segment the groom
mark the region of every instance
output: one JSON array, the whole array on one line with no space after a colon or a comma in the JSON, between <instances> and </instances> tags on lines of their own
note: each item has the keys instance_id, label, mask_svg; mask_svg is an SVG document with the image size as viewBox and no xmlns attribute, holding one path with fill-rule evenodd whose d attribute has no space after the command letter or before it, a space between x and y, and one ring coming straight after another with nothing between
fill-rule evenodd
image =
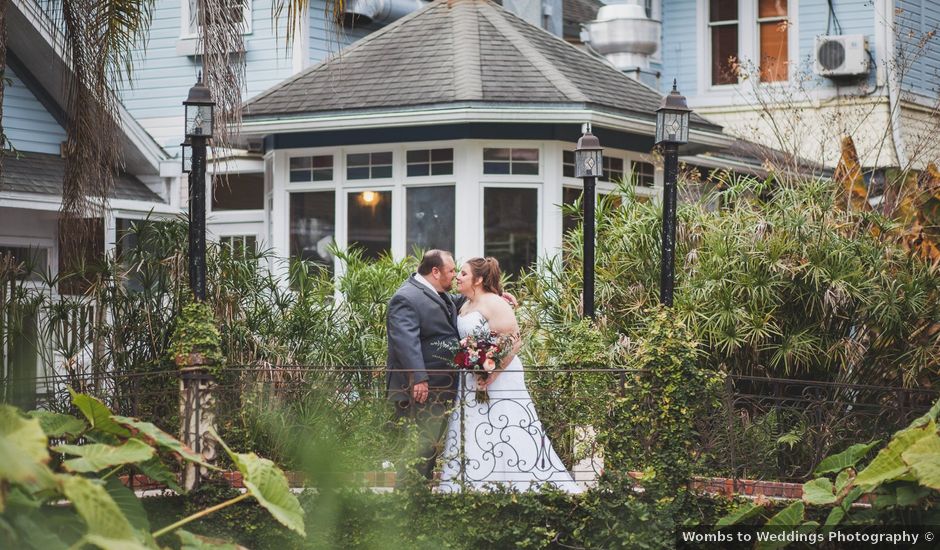
<instances>
[{"instance_id":1,"label":"groom","mask_svg":"<svg viewBox=\"0 0 940 550\"><path fill-rule=\"evenodd\" d=\"M411 418L416 422L420 435L418 472L430 481L440 450L440 443L446 423L447 411L456 397L457 383L457 371L448 357L448 349L456 349L459 338L456 326L457 312L464 299L461 295L456 301L449 295L456 272L454 259L450 252L435 249L427 251L419 264L418 271L406 280L389 302L387 317L388 350L387 373L387 386L388 398L394 405L397 418ZM399 477L405 471L399 467Z\"/></svg>"}]
</instances>

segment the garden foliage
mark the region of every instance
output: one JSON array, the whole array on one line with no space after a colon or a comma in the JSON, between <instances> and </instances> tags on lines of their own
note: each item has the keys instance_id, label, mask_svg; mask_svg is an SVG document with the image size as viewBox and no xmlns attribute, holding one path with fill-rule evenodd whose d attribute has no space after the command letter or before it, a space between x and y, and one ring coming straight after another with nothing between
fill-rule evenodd
<instances>
[{"instance_id":1,"label":"garden foliage","mask_svg":"<svg viewBox=\"0 0 940 550\"><path fill-rule=\"evenodd\" d=\"M47 411L34 411L26 415L10 405L0 405L0 547L42 550L88 546L111 550L157 549L157 539L174 532L185 542L204 544L179 528L213 510L222 509L251 496L280 523L301 535L305 534L302 510L296 497L290 492L283 472L271 462L252 453L244 454L226 450L244 478L247 492L153 531L147 515L136 495L119 480L118 474L140 472L181 492L170 469L175 462L191 462L214 469L188 447L150 423L113 414L103 403L88 395L72 392L72 404L81 414L81 418Z\"/></svg>"}]
</instances>

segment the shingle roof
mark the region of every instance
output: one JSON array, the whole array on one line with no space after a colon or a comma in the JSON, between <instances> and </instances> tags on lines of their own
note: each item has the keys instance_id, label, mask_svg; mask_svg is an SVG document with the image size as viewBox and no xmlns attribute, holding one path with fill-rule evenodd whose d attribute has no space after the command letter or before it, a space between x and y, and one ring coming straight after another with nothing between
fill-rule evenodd
<instances>
[{"instance_id":1,"label":"shingle roof","mask_svg":"<svg viewBox=\"0 0 940 550\"><path fill-rule=\"evenodd\" d=\"M65 171L65 160L57 155L29 152L3 158L3 172L0 178L0 192L19 192L61 196ZM114 179L114 188L111 198L157 202L165 202L133 175L121 174Z\"/></svg>"},{"instance_id":2,"label":"shingle roof","mask_svg":"<svg viewBox=\"0 0 940 550\"><path fill-rule=\"evenodd\" d=\"M460 102L593 105L650 117L660 104L662 96L656 91L628 77L604 61L577 48L557 37L520 19L489 0L436 0L427 6L366 37L338 55L283 82L247 103L244 113L245 120L339 111L399 109L425 105ZM708 124L703 119L696 117L696 122Z\"/></svg>"}]
</instances>

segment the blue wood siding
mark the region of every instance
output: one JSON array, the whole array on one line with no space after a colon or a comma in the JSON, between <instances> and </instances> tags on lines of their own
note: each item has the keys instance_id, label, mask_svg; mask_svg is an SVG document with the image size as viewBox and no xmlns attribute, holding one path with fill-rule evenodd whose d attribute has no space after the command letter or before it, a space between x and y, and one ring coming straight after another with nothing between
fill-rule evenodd
<instances>
[{"instance_id":1,"label":"blue wood siding","mask_svg":"<svg viewBox=\"0 0 940 550\"><path fill-rule=\"evenodd\" d=\"M345 47L362 38L381 27L377 25L368 25L345 29L335 24L332 20L331 15L327 14L326 0L310 0L309 17L309 64L314 65L336 54Z\"/></svg>"},{"instance_id":2,"label":"blue wood siding","mask_svg":"<svg viewBox=\"0 0 940 550\"><path fill-rule=\"evenodd\" d=\"M122 90L122 99L129 112L156 135L162 132L152 130L154 119L182 118L183 112L182 102L196 79L200 66L200 57L177 53L177 43L181 40L182 25L182 0L158 0L154 6L152 23L147 44L142 44L137 53L133 83ZM275 23L272 19L271 0L252 0L251 32L245 35L246 59L246 87L243 98L248 99L291 75L293 70L291 54L285 40L286 12ZM172 139L155 136L162 145L173 146Z\"/></svg>"},{"instance_id":3,"label":"blue wood siding","mask_svg":"<svg viewBox=\"0 0 940 550\"><path fill-rule=\"evenodd\" d=\"M896 23L897 29L896 46L901 56L900 66L904 70L902 85L903 90L935 98L940 91L940 36L940 3L935 0L897 0Z\"/></svg>"},{"instance_id":4,"label":"blue wood siding","mask_svg":"<svg viewBox=\"0 0 940 550\"><path fill-rule=\"evenodd\" d=\"M708 62L700 52L699 40L706 28L698 28L697 7L699 2L707 5L708 0L663 0L663 64L665 68L661 82L661 89L664 93L671 89L672 79L677 78L679 89L693 93L698 89L697 68L699 62ZM797 6L798 56L794 61L798 63L798 70L812 75L816 35L826 34L828 24L830 34L836 34L835 21L830 19L827 0L790 0L792 4ZM833 0L834 10L840 24L842 34L864 34L868 36L869 48L876 60L874 31L876 18L873 3L859 0ZM835 86L830 80L814 76L814 85L823 87ZM898 0L903 1L938 5L934 0ZM874 82L874 70L869 81Z\"/></svg>"},{"instance_id":5,"label":"blue wood siding","mask_svg":"<svg viewBox=\"0 0 940 550\"><path fill-rule=\"evenodd\" d=\"M66 138L66 132L33 94L16 75L12 69L7 68L6 76L12 80L5 85L3 104L3 122L4 130L13 147L20 151L60 154L60 145Z\"/></svg>"},{"instance_id":6,"label":"blue wood siding","mask_svg":"<svg viewBox=\"0 0 940 550\"><path fill-rule=\"evenodd\" d=\"M690 95L697 89L697 67L699 60L698 36L700 31L697 27L697 15L696 0L663 0L663 22L662 35L663 39L662 58L663 73L660 82L663 93L668 93L672 86L673 79L677 79L678 89Z\"/></svg>"}]
</instances>

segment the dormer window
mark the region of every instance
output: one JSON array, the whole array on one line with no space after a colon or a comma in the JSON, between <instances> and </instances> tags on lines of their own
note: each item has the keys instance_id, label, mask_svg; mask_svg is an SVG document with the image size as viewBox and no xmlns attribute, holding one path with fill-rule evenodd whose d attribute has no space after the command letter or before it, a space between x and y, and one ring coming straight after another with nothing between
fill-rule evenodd
<instances>
[{"instance_id":1,"label":"dormer window","mask_svg":"<svg viewBox=\"0 0 940 550\"><path fill-rule=\"evenodd\" d=\"M242 34L251 33L251 0L217 0L223 12L215 16L218 16L242 26ZM200 0L184 0L182 4L184 25L183 32L184 36L194 37L198 35L198 28L200 24L199 11ZM214 14L208 12L206 22L209 22Z\"/></svg>"}]
</instances>

